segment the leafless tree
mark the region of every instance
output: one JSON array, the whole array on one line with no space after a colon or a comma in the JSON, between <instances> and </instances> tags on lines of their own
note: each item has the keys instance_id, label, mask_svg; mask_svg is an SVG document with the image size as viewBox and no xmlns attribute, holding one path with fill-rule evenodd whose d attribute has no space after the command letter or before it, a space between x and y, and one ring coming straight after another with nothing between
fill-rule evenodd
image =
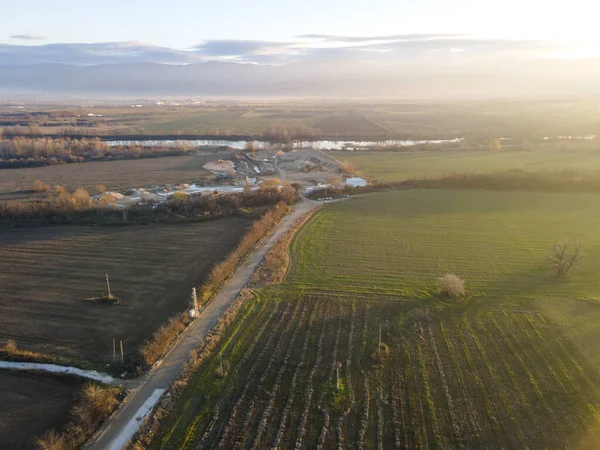
<instances>
[{"instance_id":1,"label":"leafless tree","mask_svg":"<svg viewBox=\"0 0 600 450\"><path fill-rule=\"evenodd\" d=\"M555 243L550 258L553 273L560 279L563 279L567 277L571 269L583 258L581 254L581 243L572 244L568 242L563 243Z\"/></svg>"}]
</instances>

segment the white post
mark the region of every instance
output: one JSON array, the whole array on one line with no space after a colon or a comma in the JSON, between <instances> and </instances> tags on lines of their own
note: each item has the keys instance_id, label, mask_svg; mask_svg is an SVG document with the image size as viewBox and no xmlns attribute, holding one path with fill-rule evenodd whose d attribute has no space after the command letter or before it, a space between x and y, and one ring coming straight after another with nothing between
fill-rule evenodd
<instances>
[{"instance_id":1,"label":"white post","mask_svg":"<svg viewBox=\"0 0 600 450\"><path fill-rule=\"evenodd\" d=\"M197 302L197 294L196 289L194 286L192 289L191 299L192 303L192 309L196 310L198 309Z\"/></svg>"}]
</instances>

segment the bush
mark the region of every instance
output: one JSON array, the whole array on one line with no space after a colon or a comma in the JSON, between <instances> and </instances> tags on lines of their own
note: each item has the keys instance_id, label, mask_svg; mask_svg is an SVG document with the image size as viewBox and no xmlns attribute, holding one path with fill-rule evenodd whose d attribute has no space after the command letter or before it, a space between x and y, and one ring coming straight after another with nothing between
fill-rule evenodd
<instances>
[{"instance_id":1,"label":"bush","mask_svg":"<svg viewBox=\"0 0 600 450\"><path fill-rule=\"evenodd\" d=\"M3 350L10 354L12 354L17 353L18 349L17 345L15 341L11 339L9 339L5 345Z\"/></svg>"},{"instance_id":2,"label":"bush","mask_svg":"<svg viewBox=\"0 0 600 450\"><path fill-rule=\"evenodd\" d=\"M381 343L371 354L371 358L374 366L382 366L385 362L387 360L391 357L391 352L389 348L385 343Z\"/></svg>"},{"instance_id":3,"label":"bush","mask_svg":"<svg viewBox=\"0 0 600 450\"><path fill-rule=\"evenodd\" d=\"M176 202L184 202L189 199L188 198L188 194L184 191L177 191L173 193L173 194L170 198L171 201Z\"/></svg>"},{"instance_id":4,"label":"bush","mask_svg":"<svg viewBox=\"0 0 600 450\"><path fill-rule=\"evenodd\" d=\"M37 192L47 192L51 190L51 186L49 184L45 183L40 180L36 180L32 185L32 189Z\"/></svg>"},{"instance_id":5,"label":"bush","mask_svg":"<svg viewBox=\"0 0 600 450\"><path fill-rule=\"evenodd\" d=\"M106 192L107 189L104 185L100 184L99 184L95 186L95 188L97 193L102 194Z\"/></svg>"},{"instance_id":6,"label":"bush","mask_svg":"<svg viewBox=\"0 0 600 450\"><path fill-rule=\"evenodd\" d=\"M185 329L189 321L187 313L183 313L175 317L172 317L167 323L158 329L150 340L146 342L140 350L140 354L143 366L147 368L151 367L165 352L166 350Z\"/></svg>"},{"instance_id":7,"label":"bush","mask_svg":"<svg viewBox=\"0 0 600 450\"><path fill-rule=\"evenodd\" d=\"M461 278L456 275L452 274L446 274L445 276L439 277L437 281L438 289L439 294L452 299L461 299L465 297L465 289L464 282Z\"/></svg>"},{"instance_id":8,"label":"bush","mask_svg":"<svg viewBox=\"0 0 600 450\"><path fill-rule=\"evenodd\" d=\"M79 448L95 431L102 422L107 419L117 406L119 401L118 396L120 393L120 388L104 386L92 383L88 383L82 389L79 400L73 408L72 413L73 418L72 422L68 424L63 432L59 433L55 430L51 429L43 436L37 440L37 447L43 450L67 450Z\"/></svg>"}]
</instances>

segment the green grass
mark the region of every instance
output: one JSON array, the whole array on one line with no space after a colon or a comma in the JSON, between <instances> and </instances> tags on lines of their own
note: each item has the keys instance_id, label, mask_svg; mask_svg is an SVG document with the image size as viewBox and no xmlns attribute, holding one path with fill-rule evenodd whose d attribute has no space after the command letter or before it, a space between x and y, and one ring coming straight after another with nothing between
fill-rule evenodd
<instances>
[{"instance_id":1,"label":"green grass","mask_svg":"<svg viewBox=\"0 0 600 450\"><path fill-rule=\"evenodd\" d=\"M342 161L348 161L352 163L367 176L375 180L398 180L415 178L438 177L448 173L457 172L483 173L519 169L530 171L547 170L559 170L568 169L600 172L600 151L594 148L589 150L563 150L547 149L542 147L534 150L502 150L496 151L488 150L470 151L464 150L400 153L402 152L376 153L367 153L335 152L331 155Z\"/></svg>"},{"instance_id":2,"label":"green grass","mask_svg":"<svg viewBox=\"0 0 600 450\"><path fill-rule=\"evenodd\" d=\"M572 298L597 296L600 290L600 235L596 232L600 224L600 197L594 194L584 195L472 191L437 191L411 190L369 195L328 206L324 212L315 216L299 233L293 244L294 262L288 282L298 288L340 295L350 295L425 298L432 295L436 278L446 273L455 273L465 279L467 288L474 300L493 302L504 300L532 300L549 297ZM548 257L555 241L569 240L582 240L585 254L584 262L575 269L567 282L557 282L549 274Z\"/></svg>"},{"instance_id":3,"label":"green grass","mask_svg":"<svg viewBox=\"0 0 600 450\"><path fill-rule=\"evenodd\" d=\"M597 337L600 332L600 301L594 297L599 290L600 246L600 196L592 195L412 190L373 194L326 206L299 231L291 245L292 268L284 284L262 289L245 307L216 350L200 368L155 437L150 448L272 448L277 438L278 448L317 448L320 441L325 448L442 448L599 448L600 354ZM555 239L582 239L586 257L567 282L556 282L549 276L546 258ZM450 271L465 277L471 300L462 304L449 304L433 293L434 277ZM379 330L390 355L381 363L371 355L378 348ZM220 351L228 367L224 381L216 372ZM335 386L335 362L342 363L340 392Z\"/></svg>"}]
</instances>

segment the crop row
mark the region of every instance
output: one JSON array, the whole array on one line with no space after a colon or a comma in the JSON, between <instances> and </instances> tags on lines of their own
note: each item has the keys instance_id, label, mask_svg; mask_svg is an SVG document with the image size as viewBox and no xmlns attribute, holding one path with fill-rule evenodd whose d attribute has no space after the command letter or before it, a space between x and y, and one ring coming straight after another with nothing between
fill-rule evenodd
<instances>
[{"instance_id":1,"label":"crop row","mask_svg":"<svg viewBox=\"0 0 600 450\"><path fill-rule=\"evenodd\" d=\"M179 448L351 448L374 449L442 448L555 447L576 435L581 442L597 444L599 421L594 407L600 402L600 377L585 357L564 338L553 322L538 313L490 309L450 315L431 311L415 315L410 304L317 297L284 300L266 298L259 313L248 315L252 325L240 327L224 349L233 369L226 371L221 390L210 395L212 408L206 412L192 400L174 429L166 431L166 443L177 442L176 435L191 426L197 436ZM390 353L382 360L374 359L381 324L382 341ZM218 367L217 356L210 367ZM208 372L205 377L218 377Z\"/></svg>"}]
</instances>

